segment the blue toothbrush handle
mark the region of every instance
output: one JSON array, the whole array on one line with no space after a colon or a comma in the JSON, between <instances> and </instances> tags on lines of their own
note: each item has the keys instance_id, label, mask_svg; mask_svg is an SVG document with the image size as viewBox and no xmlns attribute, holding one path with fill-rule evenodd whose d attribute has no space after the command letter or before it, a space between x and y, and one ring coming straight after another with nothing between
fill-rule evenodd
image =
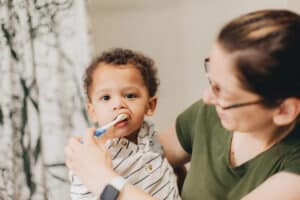
<instances>
[{"instance_id":1,"label":"blue toothbrush handle","mask_svg":"<svg viewBox=\"0 0 300 200\"><path fill-rule=\"evenodd\" d=\"M94 136L99 137L106 132L106 129L100 128L96 129L96 130L94 134ZM84 143L82 139L80 142L82 145Z\"/></svg>"},{"instance_id":2,"label":"blue toothbrush handle","mask_svg":"<svg viewBox=\"0 0 300 200\"><path fill-rule=\"evenodd\" d=\"M99 128L97 129L96 130L94 134L96 137L99 137L106 132L106 129Z\"/></svg>"}]
</instances>

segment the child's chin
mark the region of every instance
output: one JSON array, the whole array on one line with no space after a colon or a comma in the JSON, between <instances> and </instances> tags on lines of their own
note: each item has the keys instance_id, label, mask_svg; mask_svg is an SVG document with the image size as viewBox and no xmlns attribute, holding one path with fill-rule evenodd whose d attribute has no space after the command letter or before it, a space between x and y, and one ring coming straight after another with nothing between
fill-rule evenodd
<instances>
[{"instance_id":1,"label":"child's chin","mask_svg":"<svg viewBox=\"0 0 300 200\"><path fill-rule=\"evenodd\" d=\"M114 137L127 137L131 134L130 133L126 133L123 131L116 131L114 135L116 136Z\"/></svg>"}]
</instances>

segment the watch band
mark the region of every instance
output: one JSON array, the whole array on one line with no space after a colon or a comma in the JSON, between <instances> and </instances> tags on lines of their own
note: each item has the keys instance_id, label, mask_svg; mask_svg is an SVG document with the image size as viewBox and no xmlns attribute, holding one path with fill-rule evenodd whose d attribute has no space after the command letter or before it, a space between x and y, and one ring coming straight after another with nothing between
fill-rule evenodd
<instances>
[{"instance_id":1,"label":"watch band","mask_svg":"<svg viewBox=\"0 0 300 200\"><path fill-rule=\"evenodd\" d=\"M114 177L110 182L110 186L111 185L117 189L117 190L121 191L125 184L126 184L126 180L122 177L120 176L116 176L118 177Z\"/></svg>"}]
</instances>

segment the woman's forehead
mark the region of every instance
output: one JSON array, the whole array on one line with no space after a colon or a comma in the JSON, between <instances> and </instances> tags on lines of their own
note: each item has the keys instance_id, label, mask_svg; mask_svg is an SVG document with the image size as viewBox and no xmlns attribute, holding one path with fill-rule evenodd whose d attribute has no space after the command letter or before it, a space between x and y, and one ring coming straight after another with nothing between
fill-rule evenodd
<instances>
[{"instance_id":1,"label":"woman's forehead","mask_svg":"<svg viewBox=\"0 0 300 200\"><path fill-rule=\"evenodd\" d=\"M212 49L210 56L209 67L209 69L211 76L219 76L228 79L237 79L235 76L234 69L235 71L234 64L234 57L224 49L221 45L217 44L215 44Z\"/></svg>"},{"instance_id":2,"label":"woman's forehead","mask_svg":"<svg viewBox=\"0 0 300 200\"><path fill-rule=\"evenodd\" d=\"M242 83L238 77L238 73L235 71L237 70L235 61L236 57L234 53L230 53L226 50L219 44L215 43L212 48L211 55L210 53L209 70L209 75L212 80L222 88L231 92L239 91L242 92L244 87L242 87Z\"/></svg>"}]
</instances>

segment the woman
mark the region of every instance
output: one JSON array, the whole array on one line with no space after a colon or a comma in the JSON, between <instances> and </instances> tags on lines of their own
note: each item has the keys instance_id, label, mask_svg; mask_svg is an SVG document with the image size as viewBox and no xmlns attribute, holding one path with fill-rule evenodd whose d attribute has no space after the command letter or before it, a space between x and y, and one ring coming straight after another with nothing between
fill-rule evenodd
<instances>
[{"instance_id":1,"label":"woman","mask_svg":"<svg viewBox=\"0 0 300 200\"><path fill-rule=\"evenodd\" d=\"M205 93L203 99L195 103L177 117L174 127L160 135L160 139L165 150L165 154L171 164L175 167L179 167L190 161L190 167L182 191L182 199L189 199L300 199L300 127L299 123L300 103L300 82L298 76L300 72L300 15L284 10L263 10L246 14L235 19L223 27L213 47L209 58L205 59L204 65L210 86ZM93 192L100 194L107 183L117 175L111 167L111 160L102 145L98 148L91 132L87 131L84 144L80 145L77 139L72 138L66 148L67 166L73 170ZM120 193L120 199L148 199L151 198L130 184L126 184Z\"/></svg>"}]
</instances>

